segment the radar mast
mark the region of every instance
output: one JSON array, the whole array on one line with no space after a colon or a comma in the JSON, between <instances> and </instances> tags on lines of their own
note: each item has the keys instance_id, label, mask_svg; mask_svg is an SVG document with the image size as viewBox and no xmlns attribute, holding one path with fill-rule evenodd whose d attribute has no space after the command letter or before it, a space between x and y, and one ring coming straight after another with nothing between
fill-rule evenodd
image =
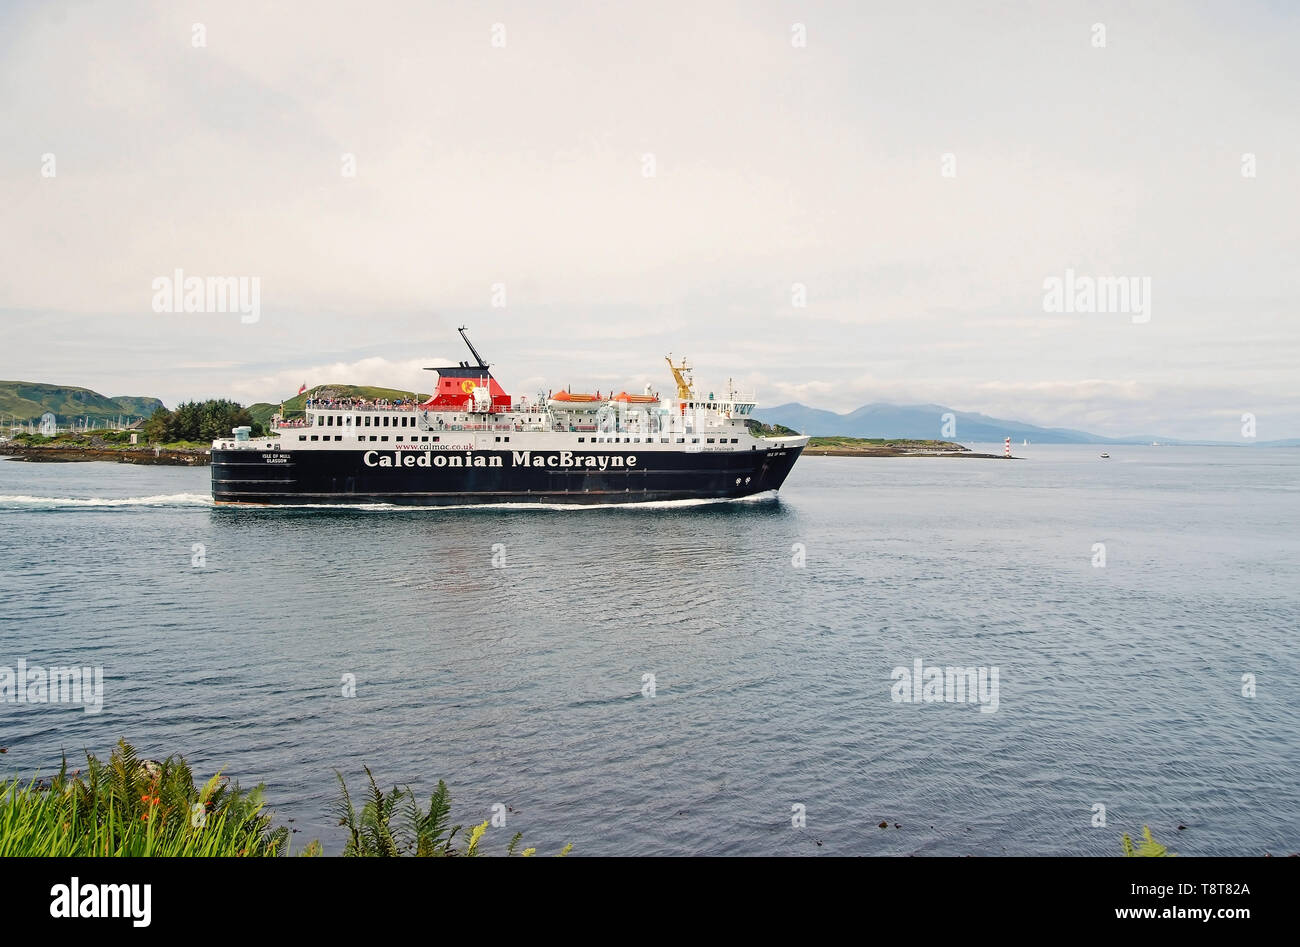
<instances>
[{"instance_id":1,"label":"radar mast","mask_svg":"<svg viewBox=\"0 0 1300 947\"><path fill-rule=\"evenodd\" d=\"M677 396L680 401L694 400L692 370L684 357L678 365L674 365L671 354L665 357L677 383Z\"/></svg>"}]
</instances>

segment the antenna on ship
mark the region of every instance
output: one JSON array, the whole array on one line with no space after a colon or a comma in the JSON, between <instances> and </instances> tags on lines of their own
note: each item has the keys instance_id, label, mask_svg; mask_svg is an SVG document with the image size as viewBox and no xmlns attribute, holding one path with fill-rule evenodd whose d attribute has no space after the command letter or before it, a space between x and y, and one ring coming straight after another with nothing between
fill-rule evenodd
<instances>
[{"instance_id":1,"label":"antenna on ship","mask_svg":"<svg viewBox=\"0 0 1300 947\"><path fill-rule=\"evenodd\" d=\"M458 331L474 356L478 363L478 367L485 369L489 367L475 348L470 341L466 333L466 326L458 327Z\"/></svg>"}]
</instances>

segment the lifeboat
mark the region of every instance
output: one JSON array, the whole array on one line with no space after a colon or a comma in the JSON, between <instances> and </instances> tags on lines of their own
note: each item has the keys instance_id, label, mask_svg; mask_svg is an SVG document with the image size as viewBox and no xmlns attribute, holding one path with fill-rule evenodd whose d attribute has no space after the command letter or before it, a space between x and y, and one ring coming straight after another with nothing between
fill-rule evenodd
<instances>
[{"instance_id":1,"label":"lifeboat","mask_svg":"<svg viewBox=\"0 0 1300 947\"><path fill-rule=\"evenodd\" d=\"M619 402L627 404L652 404L656 403L660 400L652 395L633 395L624 391L614 396L611 400L615 402Z\"/></svg>"},{"instance_id":2,"label":"lifeboat","mask_svg":"<svg viewBox=\"0 0 1300 947\"><path fill-rule=\"evenodd\" d=\"M554 394L548 402L551 407L575 411L597 411L606 404L608 399L602 397L598 394L584 393L576 393L565 391L561 391Z\"/></svg>"}]
</instances>

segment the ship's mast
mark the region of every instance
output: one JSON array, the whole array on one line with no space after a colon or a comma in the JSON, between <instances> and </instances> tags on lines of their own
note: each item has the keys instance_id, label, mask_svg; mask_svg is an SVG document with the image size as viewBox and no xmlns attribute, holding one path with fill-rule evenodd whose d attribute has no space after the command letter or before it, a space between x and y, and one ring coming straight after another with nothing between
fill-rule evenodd
<instances>
[{"instance_id":1,"label":"ship's mast","mask_svg":"<svg viewBox=\"0 0 1300 947\"><path fill-rule=\"evenodd\" d=\"M679 365L674 365L670 354L665 357L677 383L677 395L679 400L693 400L693 387L690 375L691 369L684 357Z\"/></svg>"},{"instance_id":2,"label":"ship's mast","mask_svg":"<svg viewBox=\"0 0 1300 947\"><path fill-rule=\"evenodd\" d=\"M480 368L486 369L490 366L484 361L479 353L471 343L466 334L466 327L462 326L457 330L474 356Z\"/></svg>"}]
</instances>

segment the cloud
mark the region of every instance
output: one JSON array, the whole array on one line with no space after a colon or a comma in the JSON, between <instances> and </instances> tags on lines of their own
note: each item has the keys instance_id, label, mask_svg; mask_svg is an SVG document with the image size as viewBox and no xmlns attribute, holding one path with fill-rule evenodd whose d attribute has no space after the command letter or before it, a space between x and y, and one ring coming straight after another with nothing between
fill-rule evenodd
<instances>
[{"instance_id":1,"label":"cloud","mask_svg":"<svg viewBox=\"0 0 1300 947\"><path fill-rule=\"evenodd\" d=\"M231 393L249 403L294 397L303 383L310 388L330 383L383 387L415 393L430 393L435 375L425 368L456 364L442 357L410 359L394 361L379 357L372 357L353 362L309 365L299 368L288 368L266 375L242 378L232 384Z\"/></svg>"},{"instance_id":2,"label":"cloud","mask_svg":"<svg viewBox=\"0 0 1300 947\"><path fill-rule=\"evenodd\" d=\"M401 2L364 9L342 2L264 4L236 0L221 4L11 5L0 11L0 119L8 144L0 158L0 308L6 333L0 372L184 398L224 392L257 399L295 390L309 370L368 371L367 383L414 386L404 353L445 349L468 322L506 372L533 384L665 385L663 354L692 354L713 386L733 376L770 394L851 410L859 399L942 401L990 410L1003 405L1059 423L1198 425L1221 396L1272 406L1300 431L1292 368L1300 357L1300 194L1286 156L1300 152L1295 21L1282 10L1243 8L1228 22L1208 11L1127 10L1111 15L1108 48L1090 46L1094 6L1081 2L996 14L961 3L891 10L839 2L795 11L776 4L612 6L591 1L548 10L509 0L493 8ZM150 280L180 267L190 275L259 277L263 320L254 327L222 314L163 319L150 311ZM1045 314L1042 280L1066 271L1152 279L1152 322L1137 327L1124 315ZM808 46L790 45L792 17L807 26ZM1258 154L1258 177L1240 176L1244 152ZM191 45L194 21L205 23L207 46ZM490 44L494 22L506 24L505 48ZM56 156L57 176L42 177L42 155ZM940 174L949 153L957 176Z\"/></svg>"}]
</instances>

